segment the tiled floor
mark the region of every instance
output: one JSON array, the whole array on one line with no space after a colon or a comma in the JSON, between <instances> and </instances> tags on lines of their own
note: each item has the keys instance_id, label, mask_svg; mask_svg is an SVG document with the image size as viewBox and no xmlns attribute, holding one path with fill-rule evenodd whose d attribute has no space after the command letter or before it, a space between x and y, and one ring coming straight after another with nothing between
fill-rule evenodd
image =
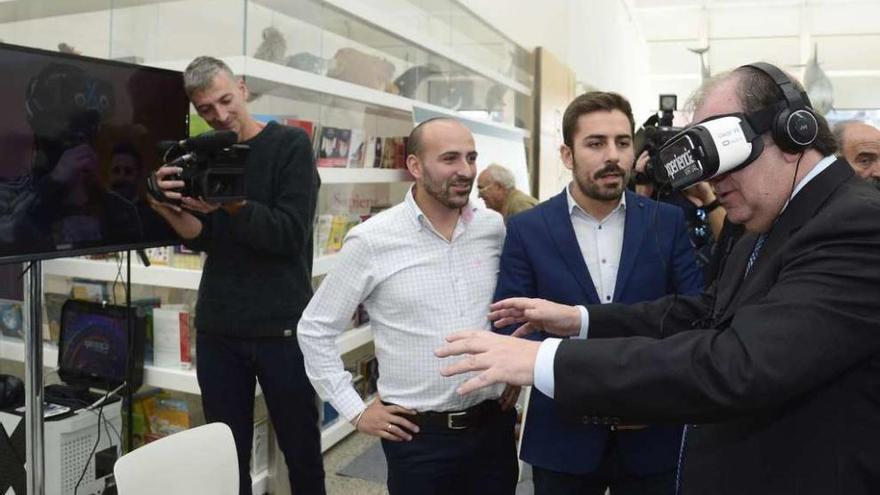
<instances>
[{"instance_id":1,"label":"tiled floor","mask_svg":"<svg viewBox=\"0 0 880 495\"><path fill-rule=\"evenodd\" d=\"M384 495L388 493L385 485L360 479L338 476L336 472L379 440L375 438L359 433L354 433L333 447L325 453L324 462L326 481L327 495Z\"/></svg>"}]
</instances>

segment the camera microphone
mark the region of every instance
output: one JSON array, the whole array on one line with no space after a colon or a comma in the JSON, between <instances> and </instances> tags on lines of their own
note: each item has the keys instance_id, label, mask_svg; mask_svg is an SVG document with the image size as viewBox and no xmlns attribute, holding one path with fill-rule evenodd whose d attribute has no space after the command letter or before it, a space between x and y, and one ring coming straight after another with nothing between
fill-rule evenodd
<instances>
[{"instance_id":1,"label":"camera microphone","mask_svg":"<svg viewBox=\"0 0 880 495\"><path fill-rule=\"evenodd\" d=\"M227 130L221 130L219 131L210 131L188 139L179 142L178 146L184 150L191 151L212 151L232 146L238 142L238 135L235 131Z\"/></svg>"},{"instance_id":2,"label":"camera microphone","mask_svg":"<svg viewBox=\"0 0 880 495\"><path fill-rule=\"evenodd\" d=\"M158 145L160 150L168 150L175 148L179 151L204 152L208 152L230 147L238 142L238 135L235 131L227 130L221 130L219 131L209 131L190 138L178 141L160 141Z\"/></svg>"}]
</instances>

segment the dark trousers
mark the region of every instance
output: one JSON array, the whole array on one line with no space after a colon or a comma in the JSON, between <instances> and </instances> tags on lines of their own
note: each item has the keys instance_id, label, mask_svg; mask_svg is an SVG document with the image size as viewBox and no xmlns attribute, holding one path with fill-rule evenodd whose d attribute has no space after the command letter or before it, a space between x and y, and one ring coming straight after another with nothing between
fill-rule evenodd
<instances>
[{"instance_id":1,"label":"dark trousers","mask_svg":"<svg viewBox=\"0 0 880 495\"><path fill-rule=\"evenodd\" d=\"M381 440L388 467L388 489L390 495L511 495L515 493L518 475L518 466L514 436L515 411L509 411L487 421L483 426L461 430L451 430L437 426L422 426L419 433L413 435L413 441L395 442Z\"/></svg>"},{"instance_id":2,"label":"dark trousers","mask_svg":"<svg viewBox=\"0 0 880 495\"><path fill-rule=\"evenodd\" d=\"M241 495L251 495L252 489L249 466L251 454L253 432L255 384L258 378L280 448L287 462L291 487L296 495L325 495L323 460L321 452L319 422L315 393L305 373L303 358L295 336L245 339L198 333L197 338L197 375L207 422L223 422L232 429L238 455Z\"/></svg>"},{"instance_id":3,"label":"dark trousers","mask_svg":"<svg viewBox=\"0 0 880 495\"><path fill-rule=\"evenodd\" d=\"M574 474L557 472L533 466L534 495L603 495L610 488L610 495L675 495L675 470L652 475L640 476L630 473L623 465L617 441L617 434L612 433L607 441L605 452L598 468L594 472L586 474Z\"/></svg>"}]
</instances>

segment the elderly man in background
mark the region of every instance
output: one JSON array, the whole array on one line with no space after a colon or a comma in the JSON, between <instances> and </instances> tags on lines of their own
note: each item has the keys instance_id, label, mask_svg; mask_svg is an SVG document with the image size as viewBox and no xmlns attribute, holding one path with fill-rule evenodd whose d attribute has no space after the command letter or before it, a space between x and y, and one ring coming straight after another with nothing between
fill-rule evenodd
<instances>
[{"instance_id":1,"label":"elderly man in background","mask_svg":"<svg viewBox=\"0 0 880 495\"><path fill-rule=\"evenodd\" d=\"M478 187L479 197L484 200L487 207L500 213L506 222L511 216L534 207L538 202L535 198L515 188L515 179L512 173L506 168L497 164L490 164L478 177Z\"/></svg>"},{"instance_id":2,"label":"elderly man in background","mask_svg":"<svg viewBox=\"0 0 880 495\"><path fill-rule=\"evenodd\" d=\"M838 156L843 156L858 175L880 187L880 129L868 123L855 120L848 120L837 123L834 128L834 133L839 145Z\"/></svg>"}]
</instances>

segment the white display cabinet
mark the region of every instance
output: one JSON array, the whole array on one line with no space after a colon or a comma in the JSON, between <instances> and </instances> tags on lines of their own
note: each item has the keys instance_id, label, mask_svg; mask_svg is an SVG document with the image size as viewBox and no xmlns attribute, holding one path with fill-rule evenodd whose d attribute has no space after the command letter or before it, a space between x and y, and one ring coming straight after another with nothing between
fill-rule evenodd
<instances>
[{"instance_id":1,"label":"white display cabinet","mask_svg":"<svg viewBox=\"0 0 880 495\"><path fill-rule=\"evenodd\" d=\"M5 42L52 50L62 47L90 56L182 70L195 55L219 56L246 79L254 99L249 104L250 112L262 118L294 119L312 122L319 127L356 129L367 137L386 138L406 136L411 130L416 109L462 117L518 137L519 146L528 138L533 78L529 54L454 0L14 0L0 3L0 38ZM381 197L385 207L400 201L412 179L404 169L363 167L319 168L322 184L318 216L343 207L350 198ZM192 291L198 290L201 271L160 266L144 267L133 259L131 284ZM54 259L43 264L45 277L117 281L119 271L116 262L79 259ZM146 367L145 384L195 394L199 392L194 371ZM342 353L370 343L371 333L368 324L344 333L337 342ZM346 422L337 422L323 430L322 449L326 449L352 431ZM5 338L0 341L0 358L23 360L22 344ZM320 277L333 267L334 256L316 251L313 274ZM54 346L47 344L45 362L54 363Z\"/></svg>"}]
</instances>

